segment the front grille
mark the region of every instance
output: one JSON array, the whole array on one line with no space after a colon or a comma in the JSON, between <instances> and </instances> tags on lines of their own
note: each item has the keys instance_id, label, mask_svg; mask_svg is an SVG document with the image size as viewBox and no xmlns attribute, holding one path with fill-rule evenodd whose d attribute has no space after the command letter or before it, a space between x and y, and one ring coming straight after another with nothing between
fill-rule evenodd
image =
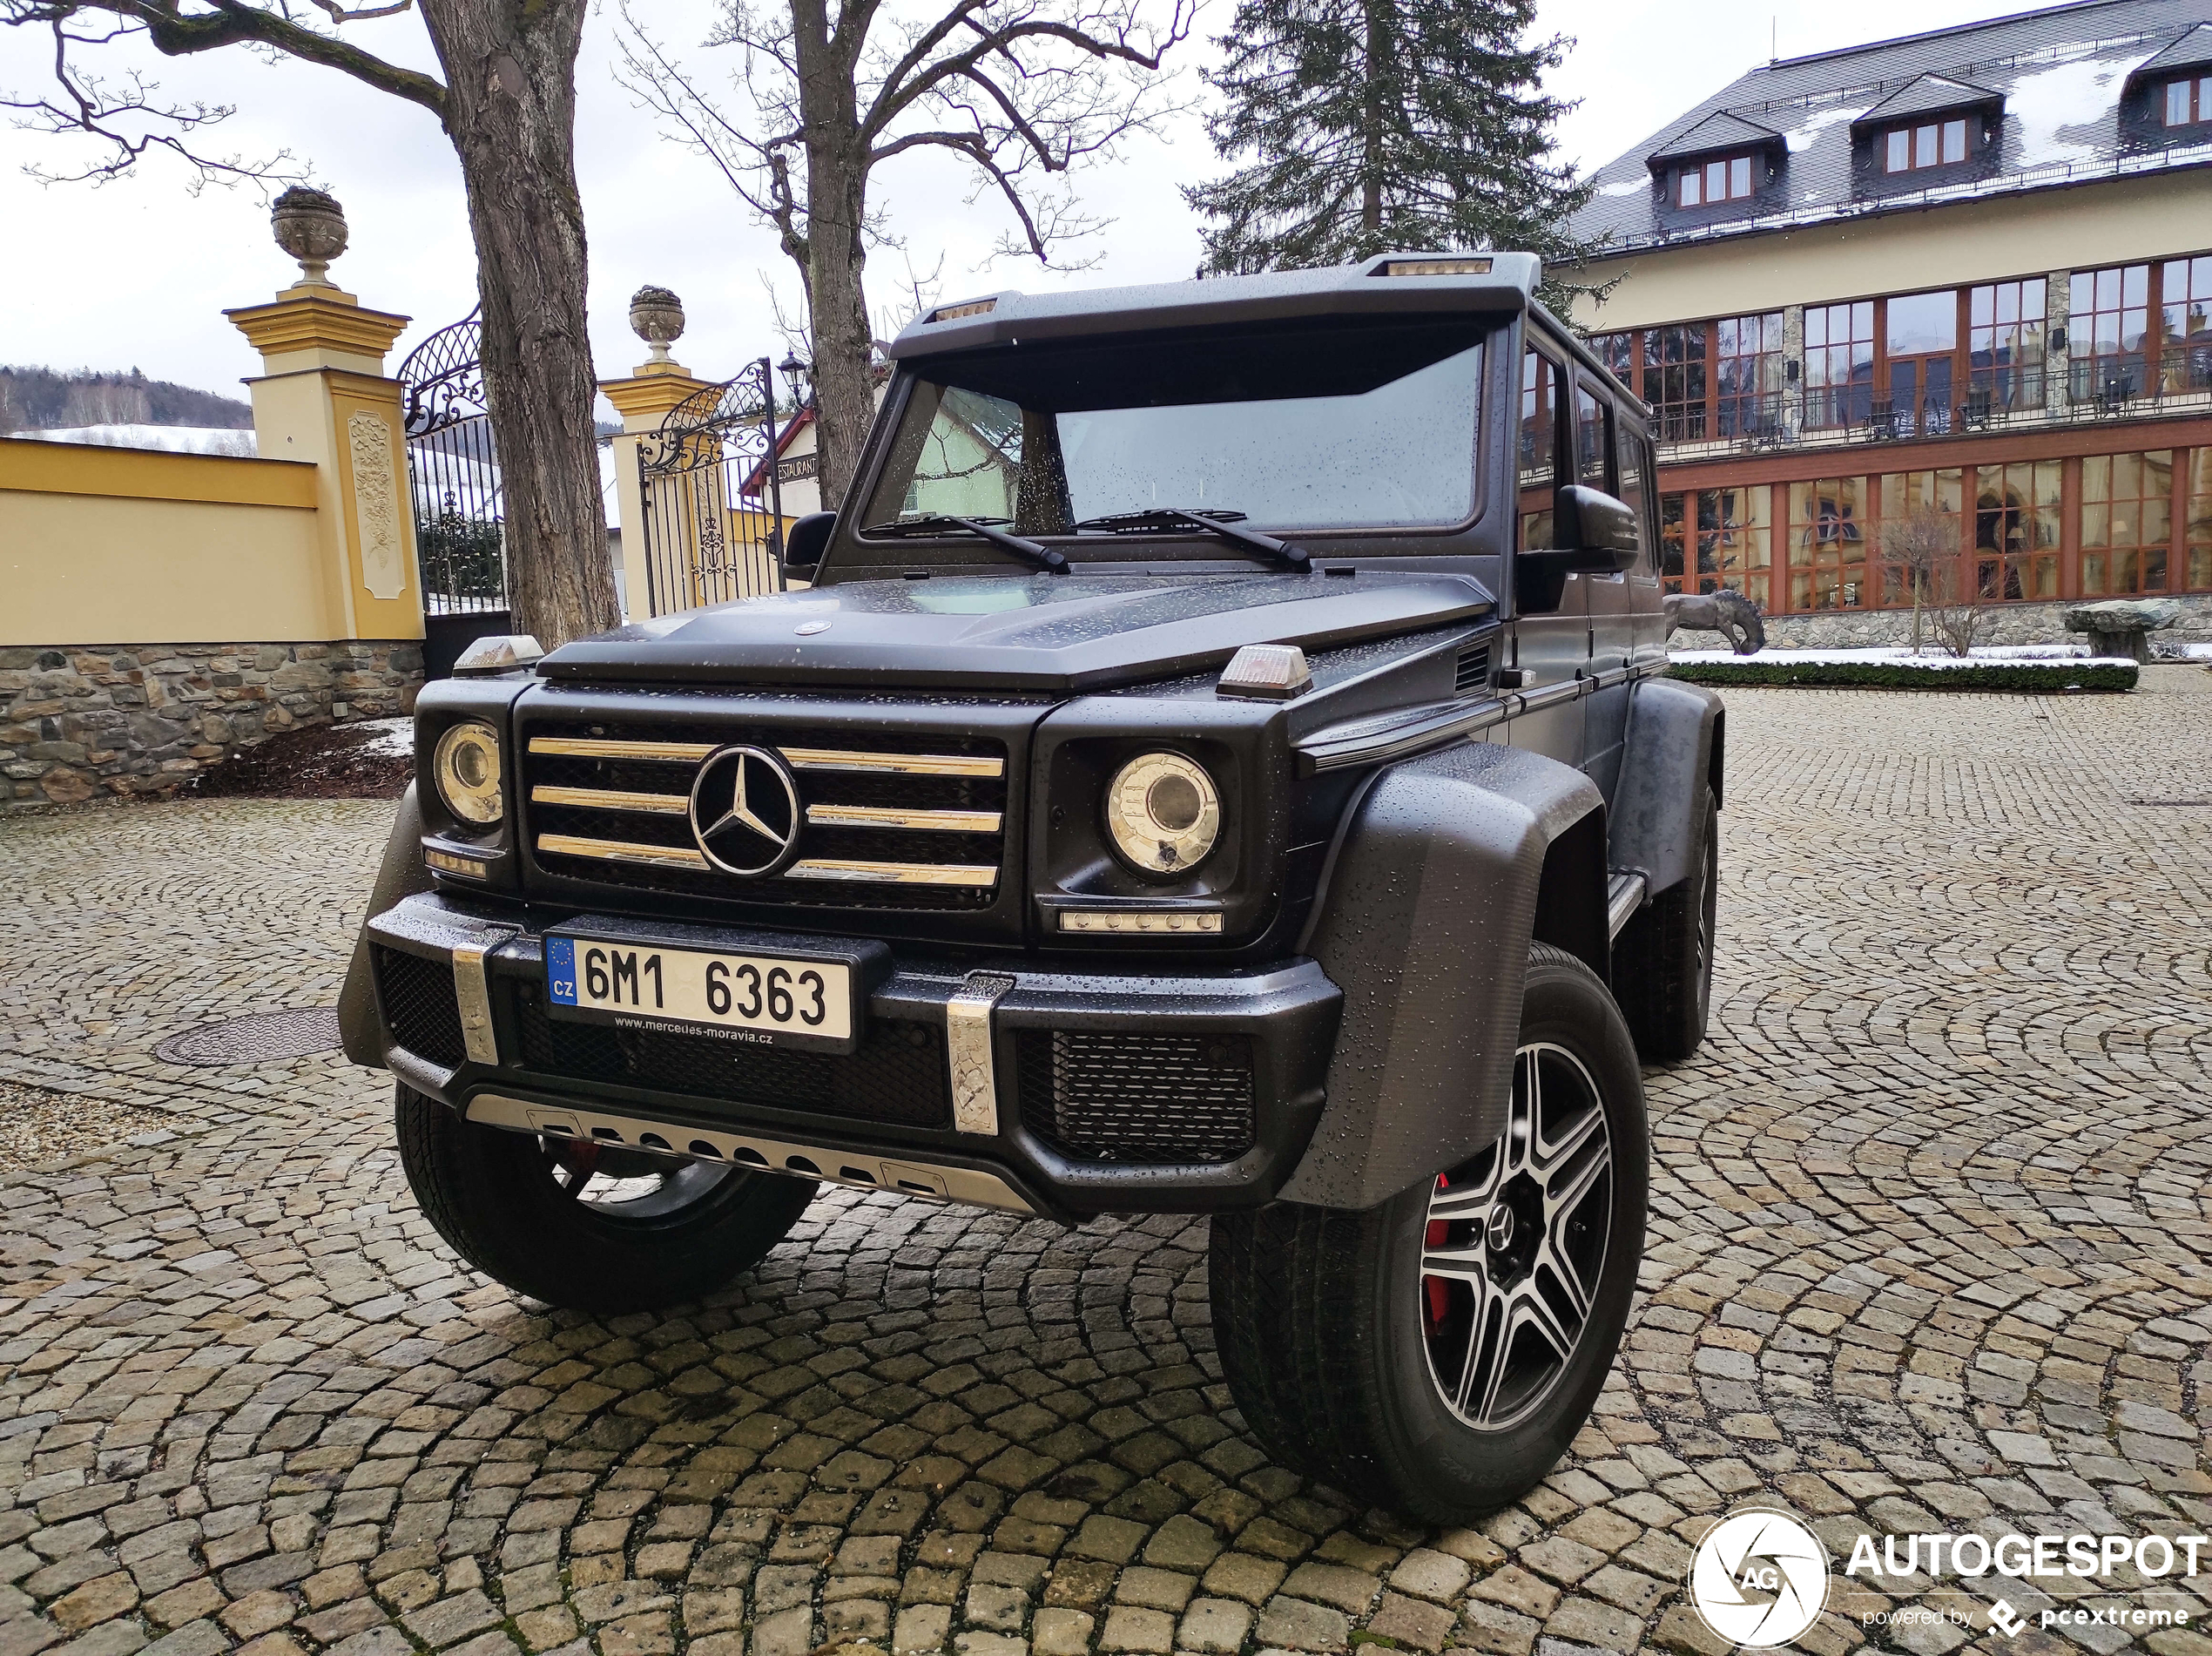
<instances>
[{"instance_id":1,"label":"front grille","mask_svg":"<svg viewBox=\"0 0 2212 1656\"><path fill-rule=\"evenodd\" d=\"M1024 1030L1016 1033L1021 1116L1033 1133L1076 1159L1140 1164L1208 1163L1232 1160L1251 1147L1255 1135L1251 1046L1248 1037L1231 1035L1140 1035L1110 1031Z\"/></svg>"},{"instance_id":2,"label":"front grille","mask_svg":"<svg viewBox=\"0 0 2212 1656\"><path fill-rule=\"evenodd\" d=\"M999 742L960 733L889 733L824 727L718 726L664 721L532 724L525 733L523 763L536 862L550 874L618 887L813 909L976 911L991 908L1004 873L1008 795L1005 747ZM704 758L718 747L740 744L777 750L792 770L803 813L792 862L772 878L749 878L717 869L702 856L684 808Z\"/></svg>"},{"instance_id":3,"label":"front grille","mask_svg":"<svg viewBox=\"0 0 2212 1656\"><path fill-rule=\"evenodd\" d=\"M845 1056L732 1043L709 1036L688 1036L551 1018L540 984L528 981L514 986L523 1062L527 1069L565 1079L607 1083L729 1102L921 1127L942 1127L949 1122L949 1097L942 1031L921 1024L872 1020L854 1052Z\"/></svg>"},{"instance_id":4,"label":"front grille","mask_svg":"<svg viewBox=\"0 0 2212 1656\"><path fill-rule=\"evenodd\" d=\"M457 1068L466 1057L464 1039L450 963L378 945L372 945L372 962L387 1024L394 1040L404 1049L447 1069Z\"/></svg>"}]
</instances>

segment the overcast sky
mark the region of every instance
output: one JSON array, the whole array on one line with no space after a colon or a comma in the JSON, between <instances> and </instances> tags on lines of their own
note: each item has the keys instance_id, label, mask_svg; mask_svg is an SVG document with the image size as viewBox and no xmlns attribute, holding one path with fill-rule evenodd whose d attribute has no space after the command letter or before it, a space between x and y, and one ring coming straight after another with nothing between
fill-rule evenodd
<instances>
[{"instance_id":1,"label":"overcast sky","mask_svg":"<svg viewBox=\"0 0 2212 1656\"><path fill-rule=\"evenodd\" d=\"M269 240L266 205L252 188L189 193L183 166L155 159L133 177L103 186L36 183L22 169L78 167L100 152L90 142L0 128L0 362L124 369L229 393L259 361L219 313L267 299L297 273ZM238 106L208 146L253 156L289 147L346 205L353 246L333 277L368 304L415 318L392 359L475 304L473 262L455 160L432 116L332 71L287 60L272 65L235 48L184 61L139 58L170 95ZM601 378L617 376L644 355L625 324L626 296L647 281L677 289L691 321L675 355L703 377L724 378L764 352L780 358L763 277L795 294L789 263L708 165L663 140L610 72L616 10L604 3L590 20L579 74L579 161L590 249L593 346ZM1588 170L1603 163L1769 54L1772 38L1784 57L2015 11L2005 0L1874 0L1777 9L1739 0L1624 4L1601 0L1546 0L1541 26L1577 37L1554 88L1581 104L1561 129L1565 150ZM1082 176L1083 205L1112 220L1097 267L1066 275L1008 260L981 268L1004 222L986 204L967 206L964 179L926 153L897 159L875 174L874 193L911 252L880 253L869 267L873 299L892 301L909 257L923 274L942 263L944 293L1184 278L1198 261L1200 237L1176 186L1218 170L1195 116ZM46 45L27 29L0 30L0 87L19 94L44 84ZM408 16L347 27L348 35L388 57L430 66L419 21ZM714 0L647 0L642 10L671 44L702 38ZM726 76L729 52L698 50L692 59L711 81ZM1234 0L1211 0L1201 32L1225 28ZM1200 42L1185 59L1185 76L1211 50Z\"/></svg>"}]
</instances>

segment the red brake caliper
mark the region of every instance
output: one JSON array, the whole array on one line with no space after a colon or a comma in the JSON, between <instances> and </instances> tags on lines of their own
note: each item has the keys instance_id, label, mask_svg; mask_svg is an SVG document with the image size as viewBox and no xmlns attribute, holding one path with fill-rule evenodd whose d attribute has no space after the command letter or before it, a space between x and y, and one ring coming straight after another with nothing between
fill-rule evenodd
<instances>
[{"instance_id":1,"label":"red brake caliper","mask_svg":"<svg viewBox=\"0 0 2212 1656\"><path fill-rule=\"evenodd\" d=\"M1428 1318L1432 1330L1441 1326L1448 1313L1449 1287L1444 1280L1432 1276L1425 1279ZM1424 1246L1433 1249L1444 1246L1448 1240L1448 1225L1442 1220L1432 1219L1426 1224ZM1436 1186L1440 1190L1449 1187L1447 1176L1439 1175Z\"/></svg>"}]
</instances>

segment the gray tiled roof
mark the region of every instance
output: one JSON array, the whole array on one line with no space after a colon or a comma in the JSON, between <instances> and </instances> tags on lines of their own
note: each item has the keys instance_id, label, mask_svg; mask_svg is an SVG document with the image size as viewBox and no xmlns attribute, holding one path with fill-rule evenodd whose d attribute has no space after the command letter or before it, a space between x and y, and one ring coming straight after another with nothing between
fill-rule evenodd
<instances>
[{"instance_id":1,"label":"gray tiled roof","mask_svg":"<svg viewBox=\"0 0 2212 1656\"><path fill-rule=\"evenodd\" d=\"M1575 232L1617 251L1751 233L1808 222L2079 183L2093 178L2212 164L2212 131L2178 146L2150 111L2155 90L2135 77L2147 67L2182 68L2212 36L2212 0L2087 0L1986 22L1759 65L1595 172L1596 195L1572 222ZM1872 135L1858 123L1886 102L1898 117L1973 103L1977 93L2004 101L1993 142L1966 165L1891 179L1867 164ZM1781 132L1780 165L1753 199L1695 208L1676 206L1662 177L1666 159L1710 149L1707 130L1731 131L1741 122L1745 148L1758 146L1761 133Z\"/></svg>"},{"instance_id":2,"label":"gray tiled roof","mask_svg":"<svg viewBox=\"0 0 2212 1656\"><path fill-rule=\"evenodd\" d=\"M2139 67L2137 73L2202 67L2212 64L2212 24L2199 25Z\"/></svg>"},{"instance_id":3,"label":"gray tiled roof","mask_svg":"<svg viewBox=\"0 0 2212 1656\"><path fill-rule=\"evenodd\" d=\"M1902 119L1917 115L1974 106L2001 99L2002 94L1994 89L1979 85L1952 77L1931 73L1914 78L1858 118L1855 125Z\"/></svg>"},{"instance_id":4,"label":"gray tiled roof","mask_svg":"<svg viewBox=\"0 0 2212 1656\"><path fill-rule=\"evenodd\" d=\"M1649 156L1651 162L1707 153L1723 148L1750 149L1779 143L1783 136L1777 129L1752 122L1729 112L1716 112L1687 130Z\"/></svg>"}]
</instances>

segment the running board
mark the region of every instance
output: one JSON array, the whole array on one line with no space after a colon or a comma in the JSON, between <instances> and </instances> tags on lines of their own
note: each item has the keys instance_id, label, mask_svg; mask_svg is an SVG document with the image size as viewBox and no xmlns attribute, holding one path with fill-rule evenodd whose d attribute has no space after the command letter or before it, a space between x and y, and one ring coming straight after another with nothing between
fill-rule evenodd
<instances>
[{"instance_id":1,"label":"running board","mask_svg":"<svg viewBox=\"0 0 2212 1656\"><path fill-rule=\"evenodd\" d=\"M996 1175L970 1168L888 1159L878 1154L790 1143L718 1128L706 1129L566 1105L538 1104L489 1092L470 1098L464 1113L469 1121L552 1139L591 1141L659 1154L726 1161L740 1167L1033 1215L1037 1210Z\"/></svg>"},{"instance_id":2,"label":"running board","mask_svg":"<svg viewBox=\"0 0 2212 1656\"><path fill-rule=\"evenodd\" d=\"M1640 872L1615 872L1610 876L1608 894L1608 937L1616 939L1628 922L1642 904L1647 892L1647 877Z\"/></svg>"}]
</instances>

